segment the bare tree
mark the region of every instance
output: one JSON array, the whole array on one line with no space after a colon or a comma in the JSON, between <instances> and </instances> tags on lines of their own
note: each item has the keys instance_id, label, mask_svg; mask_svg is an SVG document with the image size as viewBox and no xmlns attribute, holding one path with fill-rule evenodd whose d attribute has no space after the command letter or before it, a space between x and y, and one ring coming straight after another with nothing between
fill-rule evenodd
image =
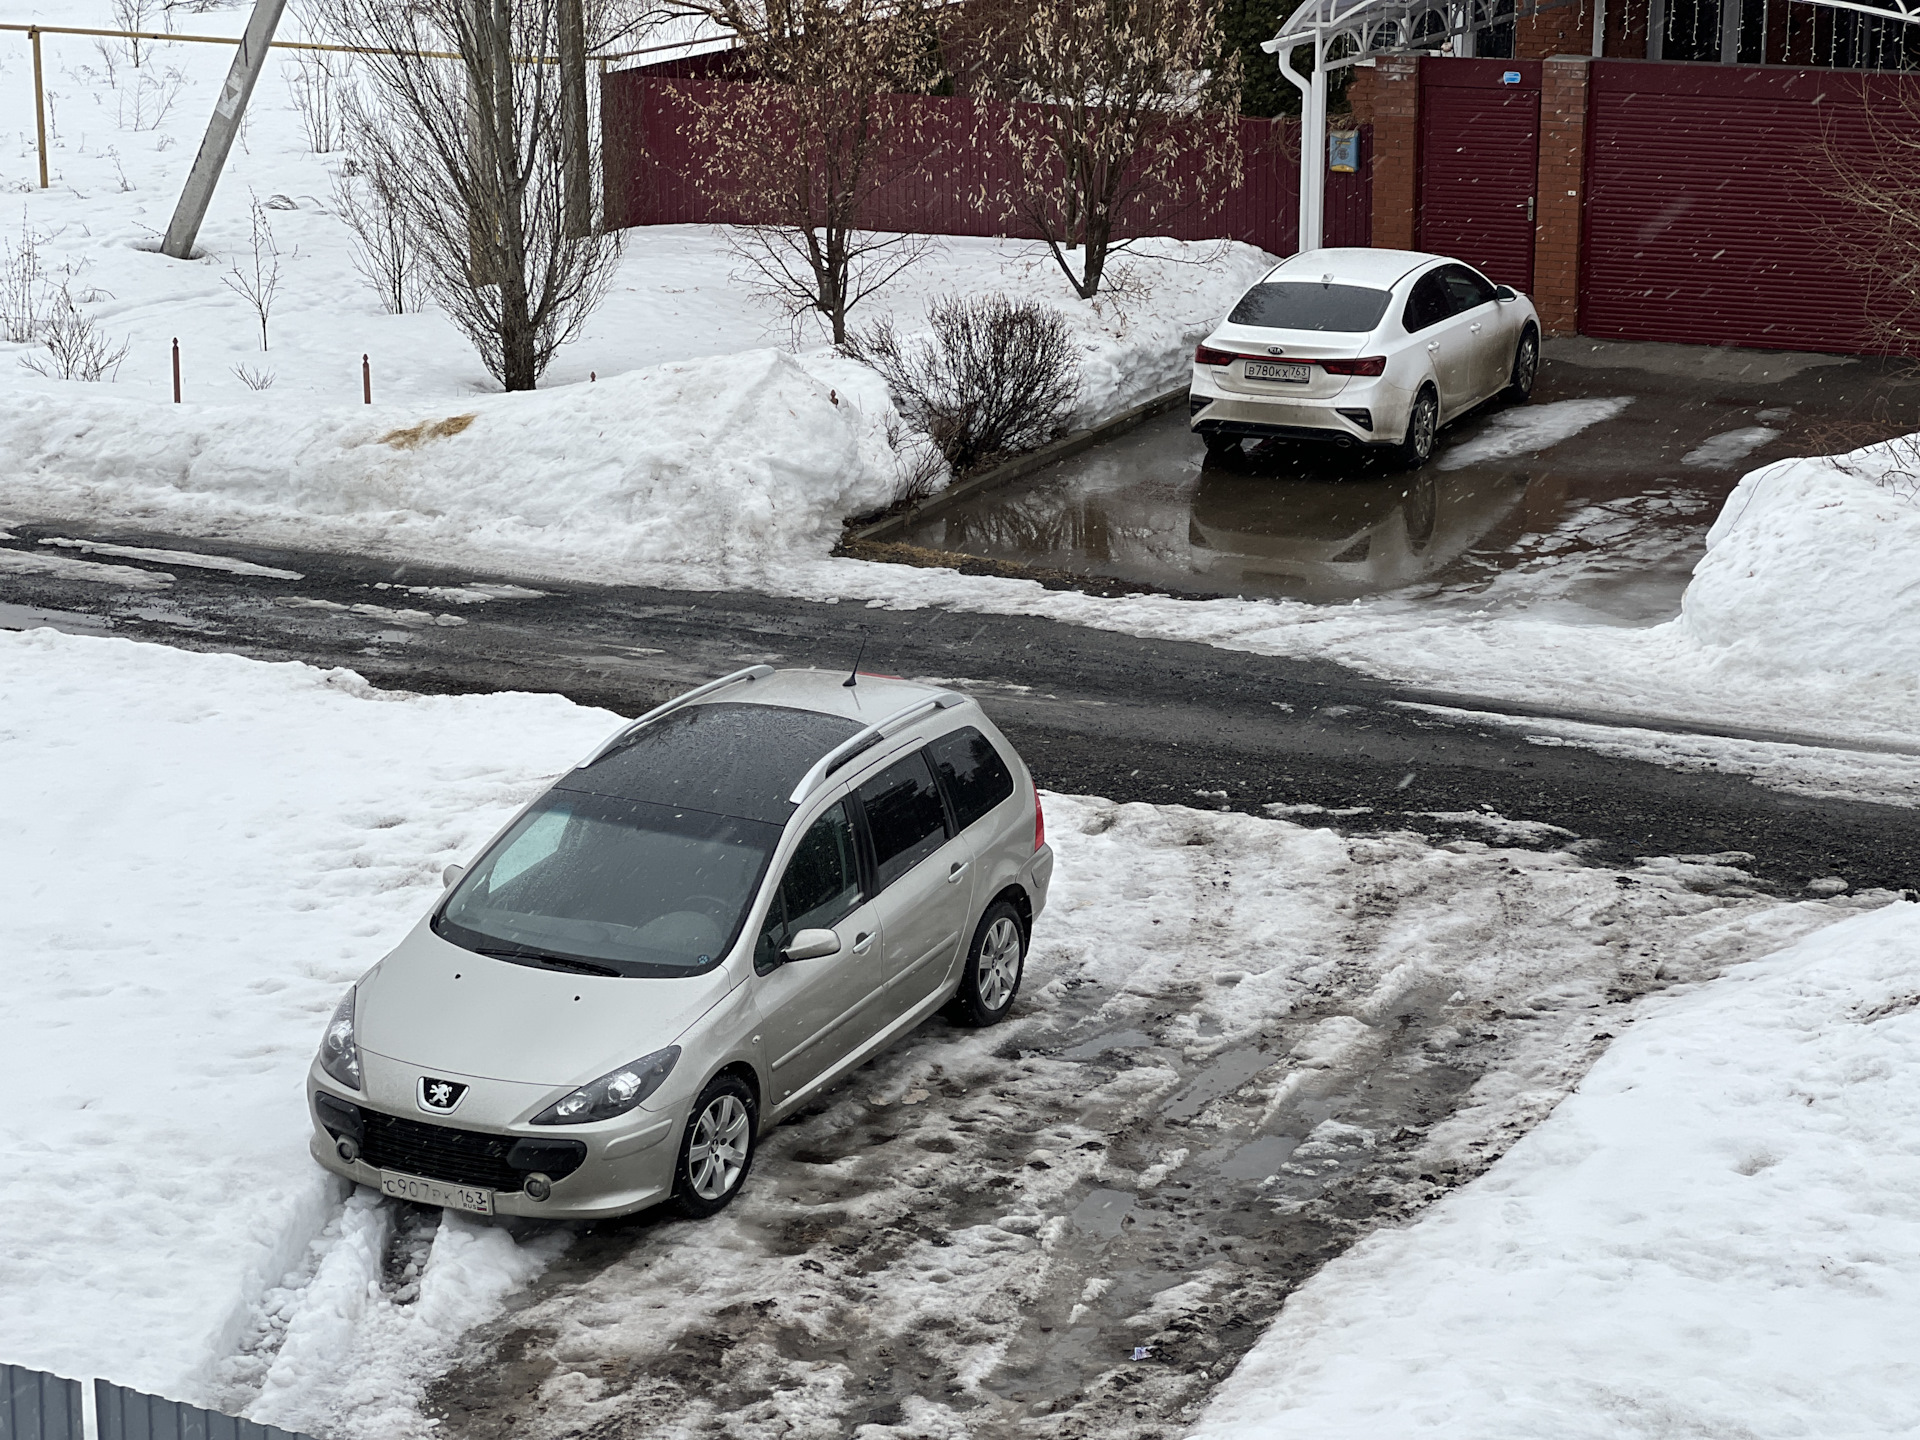
<instances>
[{"instance_id":1,"label":"bare tree","mask_svg":"<svg viewBox=\"0 0 1920 1440\"><path fill-rule=\"evenodd\" d=\"M380 188L379 178L349 156L336 175L333 188L334 206L356 237L352 255L357 270L379 296L383 306L391 315L415 312L421 308L422 290L417 244L407 227L405 215Z\"/></svg>"},{"instance_id":2,"label":"bare tree","mask_svg":"<svg viewBox=\"0 0 1920 1440\"><path fill-rule=\"evenodd\" d=\"M290 96L299 115L313 153L328 153L334 149L339 130L339 94L351 81L353 55L323 50L298 50L290 52L291 68L284 71ZM327 33L327 23L321 0L296 0L291 7L302 35L313 41Z\"/></svg>"},{"instance_id":3,"label":"bare tree","mask_svg":"<svg viewBox=\"0 0 1920 1440\"><path fill-rule=\"evenodd\" d=\"M235 256L227 274L221 277L224 285L245 300L258 317L263 352L268 349L268 324L271 310L281 278L280 253L264 208L257 198L250 196L251 233L250 258Z\"/></svg>"},{"instance_id":4,"label":"bare tree","mask_svg":"<svg viewBox=\"0 0 1920 1440\"><path fill-rule=\"evenodd\" d=\"M997 58L976 79L977 90L1007 104L1003 134L1014 160L1007 199L1048 249L1078 296L1088 300L1099 292L1110 258L1181 211L1237 186L1243 178L1238 128L1241 75L1238 56L1224 46L1219 26L1219 0L1038 0L1012 9L991 33L988 49Z\"/></svg>"},{"instance_id":5,"label":"bare tree","mask_svg":"<svg viewBox=\"0 0 1920 1440\"><path fill-rule=\"evenodd\" d=\"M747 223L735 232L734 245L760 292L777 302L796 323L811 312L823 321L837 345L847 340L847 314L921 256L927 237L875 232L876 199L895 179L925 166L926 110L898 97L929 91L941 74L928 16L911 0L701 0L702 12L740 37L742 65L752 82L726 86L696 103L689 131L704 153L706 182L728 196Z\"/></svg>"},{"instance_id":6,"label":"bare tree","mask_svg":"<svg viewBox=\"0 0 1920 1440\"><path fill-rule=\"evenodd\" d=\"M1810 207L1806 218L1811 235L1860 279L1867 300L1861 327L1874 343L1892 354L1920 354L1920 98L1906 85L1877 85L1878 77L1860 76L1853 81L1862 87L1861 105L1845 107L1845 124L1829 120L1802 156L1797 169L1830 203Z\"/></svg>"},{"instance_id":7,"label":"bare tree","mask_svg":"<svg viewBox=\"0 0 1920 1440\"><path fill-rule=\"evenodd\" d=\"M348 133L377 195L413 238L427 288L474 345L490 372L508 390L533 389L558 347L572 338L606 293L618 252L618 238L598 225L569 226L565 182L569 167L560 70L560 0L330 0L335 29L345 38L392 53L361 57L367 87L346 104ZM597 136L572 137L590 148L588 174L598 171ZM452 53L457 59L435 59L427 52Z\"/></svg>"}]
</instances>

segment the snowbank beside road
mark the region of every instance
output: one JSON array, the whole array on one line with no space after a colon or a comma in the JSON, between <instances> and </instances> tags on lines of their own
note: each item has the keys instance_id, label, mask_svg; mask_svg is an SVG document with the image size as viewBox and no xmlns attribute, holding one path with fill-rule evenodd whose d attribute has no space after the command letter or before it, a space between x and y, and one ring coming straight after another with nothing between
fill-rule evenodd
<instances>
[{"instance_id":1,"label":"snowbank beside road","mask_svg":"<svg viewBox=\"0 0 1920 1440\"><path fill-rule=\"evenodd\" d=\"M651 368L554 391L466 398L456 405L330 409L268 425L246 407L179 407L101 395L33 394L12 401L0 448L9 504L196 532L475 560L521 568L715 575L797 550L816 555L831 546L845 514L886 504L899 474L886 431L894 409L874 372L849 361L761 350Z\"/></svg>"},{"instance_id":2,"label":"snowbank beside road","mask_svg":"<svg viewBox=\"0 0 1920 1440\"><path fill-rule=\"evenodd\" d=\"M1697 990L1642 1001L1639 1018L1550 1117L1477 1181L1406 1230L1376 1233L1305 1285L1215 1398L1194 1440L1340 1440L1472 1435L1480 1440L1623 1440L1686 1435L1910 1435L1920 1428L1920 1386L1910 1338L1920 1321L1920 1000L1916 993L1920 906L1900 904L1831 927Z\"/></svg>"}]
</instances>

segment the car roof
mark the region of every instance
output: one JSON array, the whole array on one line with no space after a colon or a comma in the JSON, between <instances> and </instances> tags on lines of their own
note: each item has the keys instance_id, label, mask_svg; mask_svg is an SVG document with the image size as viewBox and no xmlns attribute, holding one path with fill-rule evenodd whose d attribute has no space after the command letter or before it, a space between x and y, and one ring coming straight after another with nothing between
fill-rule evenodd
<instances>
[{"instance_id":1,"label":"car roof","mask_svg":"<svg viewBox=\"0 0 1920 1440\"><path fill-rule=\"evenodd\" d=\"M1283 261L1267 274L1266 279L1298 279L1331 275L1335 282L1389 288L1411 273L1446 257L1423 252L1353 247L1334 247L1302 252Z\"/></svg>"},{"instance_id":2,"label":"car roof","mask_svg":"<svg viewBox=\"0 0 1920 1440\"><path fill-rule=\"evenodd\" d=\"M841 743L914 702L948 693L932 687L885 677L862 675L855 686L846 687L844 673L809 670L775 672L750 684L735 684L679 707L630 732L556 782L556 789L582 791L624 800L697 810L783 825L795 811L790 796L813 765Z\"/></svg>"}]
</instances>

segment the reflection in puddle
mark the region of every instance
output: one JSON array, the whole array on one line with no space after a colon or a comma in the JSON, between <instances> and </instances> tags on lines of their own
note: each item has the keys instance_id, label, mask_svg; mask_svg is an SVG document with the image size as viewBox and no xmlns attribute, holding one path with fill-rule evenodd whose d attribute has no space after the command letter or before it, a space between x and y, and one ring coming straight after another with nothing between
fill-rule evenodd
<instances>
[{"instance_id":1,"label":"reflection in puddle","mask_svg":"<svg viewBox=\"0 0 1920 1440\"><path fill-rule=\"evenodd\" d=\"M1408 473L1377 452L1272 443L1210 459L1177 412L1009 487L972 496L901 535L911 544L1199 593L1282 597L1326 604L1377 595L1426 609L1515 612L1605 624L1649 625L1674 616L1710 521L1739 473L1680 461L1704 450L1707 437L1734 435L1758 457L1773 439L1737 422L1782 414L1721 405L1676 413L1646 398L1558 401L1558 410L1604 410L1605 429L1569 436L1529 422L1552 418L1553 402L1510 414L1497 409L1449 428L1436 464ZM1508 440L1523 429L1546 448L1521 455Z\"/></svg>"}]
</instances>

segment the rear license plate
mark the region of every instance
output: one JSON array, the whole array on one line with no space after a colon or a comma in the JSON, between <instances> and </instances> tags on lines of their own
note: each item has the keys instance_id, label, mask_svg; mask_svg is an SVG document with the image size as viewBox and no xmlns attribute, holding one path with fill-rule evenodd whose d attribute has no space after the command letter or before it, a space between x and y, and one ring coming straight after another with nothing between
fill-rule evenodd
<instances>
[{"instance_id":1,"label":"rear license plate","mask_svg":"<svg viewBox=\"0 0 1920 1440\"><path fill-rule=\"evenodd\" d=\"M1254 361L1244 361L1244 375L1250 379L1273 380L1295 383L1307 383L1311 378L1313 367L1307 364Z\"/></svg>"},{"instance_id":2,"label":"rear license plate","mask_svg":"<svg viewBox=\"0 0 1920 1440\"><path fill-rule=\"evenodd\" d=\"M381 1174L381 1188L384 1195L421 1204L453 1209L484 1215L494 1215L494 1192L487 1189L455 1185L383 1170Z\"/></svg>"}]
</instances>

